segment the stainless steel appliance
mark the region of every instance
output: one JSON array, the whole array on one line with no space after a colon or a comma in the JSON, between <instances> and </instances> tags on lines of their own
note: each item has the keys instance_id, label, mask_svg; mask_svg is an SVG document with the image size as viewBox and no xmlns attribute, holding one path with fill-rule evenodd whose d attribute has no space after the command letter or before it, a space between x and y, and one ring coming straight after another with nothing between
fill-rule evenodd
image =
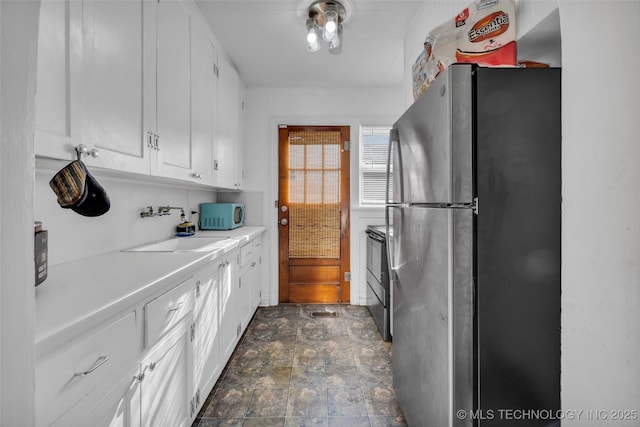
<instances>
[{"instance_id":1,"label":"stainless steel appliance","mask_svg":"<svg viewBox=\"0 0 640 427\"><path fill-rule=\"evenodd\" d=\"M398 400L410 426L544 426L552 423L546 410L553 414L560 408L560 284L561 144L560 69L491 69L456 63L448 68L392 127L389 146L393 161L393 198L386 203L387 222L392 220L394 233L388 244L394 287L393 381Z\"/></svg>"},{"instance_id":2,"label":"stainless steel appliance","mask_svg":"<svg viewBox=\"0 0 640 427\"><path fill-rule=\"evenodd\" d=\"M388 268L386 243L387 237L385 226L379 226L369 225L366 230L367 238L367 271L366 276L367 284L366 303L382 337L386 341L391 341L391 336L390 322L391 312L389 271Z\"/></svg>"}]
</instances>

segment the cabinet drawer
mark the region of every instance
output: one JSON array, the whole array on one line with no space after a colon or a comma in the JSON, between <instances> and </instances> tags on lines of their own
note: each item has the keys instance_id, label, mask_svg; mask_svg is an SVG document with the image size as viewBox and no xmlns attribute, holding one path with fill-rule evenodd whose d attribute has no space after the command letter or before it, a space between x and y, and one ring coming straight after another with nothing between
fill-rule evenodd
<instances>
[{"instance_id":1,"label":"cabinet drawer","mask_svg":"<svg viewBox=\"0 0 640 427\"><path fill-rule=\"evenodd\" d=\"M253 240L253 245L254 253L258 254L261 250L262 242L262 237L260 236Z\"/></svg>"},{"instance_id":2,"label":"cabinet drawer","mask_svg":"<svg viewBox=\"0 0 640 427\"><path fill-rule=\"evenodd\" d=\"M139 367L136 363L135 368L123 370L124 374L116 385L110 388L100 386L95 389L83 400L55 421L50 427L120 427L137 425L135 421L140 419L140 408L138 395L139 391L139 382L135 378L139 373Z\"/></svg>"},{"instance_id":3,"label":"cabinet drawer","mask_svg":"<svg viewBox=\"0 0 640 427\"><path fill-rule=\"evenodd\" d=\"M135 359L138 349L135 312L131 312L68 349L44 360L36 365L36 410L37 425L48 425L68 409L77 403L98 386L105 387L113 386L121 378L123 366Z\"/></svg>"},{"instance_id":4,"label":"cabinet drawer","mask_svg":"<svg viewBox=\"0 0 640 427\"><path fill-rule=\"evenodd\" d=\"M151 347L158 339L172 328L193 310L195 285L196 279L192 277L184 282L145 305L144 309L145 313L145 347Z\"/></svg>"},{"instance_id":5,"label":"cabinet drawer","mask_svg":"<svg viewBox=\"0 0 640 427\"><path fill-rule=\"evenodd\" d=\"M241 268L246 266L248 262L252 259L254 251L253 244L253 242L249 242L240 248L240 266Z\"/></svg>"}]
</instances>

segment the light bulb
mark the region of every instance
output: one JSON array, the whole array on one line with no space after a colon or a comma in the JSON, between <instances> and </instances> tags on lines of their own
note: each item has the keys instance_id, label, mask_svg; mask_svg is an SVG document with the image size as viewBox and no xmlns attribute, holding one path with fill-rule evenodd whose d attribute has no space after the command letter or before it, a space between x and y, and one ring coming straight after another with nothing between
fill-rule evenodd
<instances>
[{"instance_id":1,"label":"light bulb","mask_svg":"<svg viewBox=\"0 0 640 427\"><path fill-rule=\"evenodd\" d=\"M334 55L340 54L342 52L343 36L342 24L338 24L337 34L334 38L330 43L329 49L329 53L333 54Z\"/></svg>"},{"instance_id":2,"label":"light bulb","mask_svg":"<svg viewBox=\"0 0 640 427\"><path fill-rule=\"evenodd\" d=\"M307 35L307 42L310 44L316 43L317 41L317 34L314 32L309 32Z\"/></svg>"},{"instance_id":3,"label":"light bulb","mask_svg":"<svg viewBox=\"0 0 640 427\"><path fill-rule=\"evenodd\" d=\"M306 34L307 46L307 50L314 52L319 49L318 38L318 27L315 18L309 18L306 20L307 36Z\"/></svg>"},{"instance_id":4,"label":"light bulb","mask_svg":"<svg viewBox=\"0 0 640 427\"><path fill-rule=\"evenodd\" d=\"M316 42L307 44L307 51L311 52L315 52L321 49L320 43Z\"/></svg>"},{"instance_id":5,"label":"light bulb","mask_svg":"<svg viewBox=\"0 0 640 427\"><path fill-rule=\"evenodd\" d=\"M336 36L337 32L338 18L338 14L335 10L331 8L326 11L324 15L324 19L323 38L326 41L332 41Z\"/></svg>"}]
</instances>

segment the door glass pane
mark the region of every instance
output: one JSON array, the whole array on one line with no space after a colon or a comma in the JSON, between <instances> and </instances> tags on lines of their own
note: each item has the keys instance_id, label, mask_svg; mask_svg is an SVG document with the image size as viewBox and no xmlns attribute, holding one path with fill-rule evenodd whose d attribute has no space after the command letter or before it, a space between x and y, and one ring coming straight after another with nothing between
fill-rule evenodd
<instances>
[{"instance_id":1,"label":"door glass pane","mask_svg":"<svg viewBox=\"0 0 640 427\"><path fill-rule=\"evenodd\" d=\"M289 175L290 179L289 192L289 258L340 258L340 212L339 208L340 192L340 155L341 143L339 131L305 131L289 133Z\"/></svg>"}]
</instances>

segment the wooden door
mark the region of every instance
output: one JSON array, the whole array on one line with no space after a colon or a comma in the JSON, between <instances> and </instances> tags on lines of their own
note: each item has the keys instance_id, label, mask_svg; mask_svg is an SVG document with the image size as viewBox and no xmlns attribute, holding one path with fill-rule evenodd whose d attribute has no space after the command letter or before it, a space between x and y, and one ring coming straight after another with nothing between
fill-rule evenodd
<instances>
[{"instance_id":1,"label":"wooden door","mask_svg":"<svg viewBox=\"0 0 640 427\"><path fill-rule=\"evenodd\" d=\"M349 152L346 148L350 133L349 126L281 126L279 132L279 301L283 303L348 303L350 299L350 289L347 275L350 266L349 235Z\"/></svg>"}]
</instances>

